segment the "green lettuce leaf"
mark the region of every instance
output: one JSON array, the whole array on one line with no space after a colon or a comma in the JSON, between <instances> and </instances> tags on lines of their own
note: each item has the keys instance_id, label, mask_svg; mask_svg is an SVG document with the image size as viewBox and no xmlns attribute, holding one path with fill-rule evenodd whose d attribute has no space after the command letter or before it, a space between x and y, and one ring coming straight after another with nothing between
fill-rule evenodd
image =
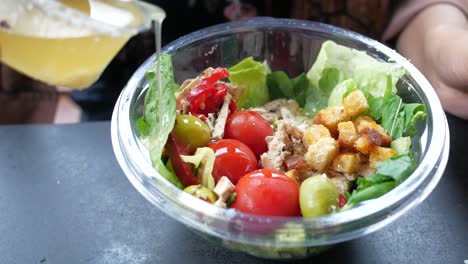
<instances>
[{"instance_id":1,"label":"green lettuce leaf","mask_svg":"<svg viewBox=\"0 0 468 264\"><path fill-rule=\"evenodd\" d=\"M355 81L352 79L348 79L341 82L335 86L330 95L328 102L328 106L333 106L342 105L343 99L353 91L357 89L357 85Z\"/></svg>"},{"instance_id":2,"label":"green lettuce leaf","mask_svg":"<svg viewBox=\"0 0 468 264\"><path fill-rule=\"evenodd\" d=\"M397 155L385 161L377 163L377 170L373 175L366 177L362 177L357 180L357 187L348 198L347 203L342 210L346 210L359 203L368 200L378 198L391 190L405 180L413 172L416 167L416 164L412 153L406 153L401 155Z\"/></svg>"},{"instance_id":3,"label":"green lettuce leaf","mask_svg":"<svg viewBox=\"0 0 468 264\"><path fill-rule=\"evenodd\" d=\"M416 103L405 104L398 95L387 92L384 96L376 98L369 94L366 94L369 108L366 114L371 117L381 125L392 139L396 139L407 136L413 136L417 133L415 126L416 121L423 120L426 116L426 109L424 105Z\"/></svg>"},{"instance_id":4,"label":"green lettuce leaf","mask_svg":"<svg viewBox=\"0 0 468 264\"><path fill-rule=\"evenodd\" d=\"M391 158L383 162L377 162L377 173L383 175L390 177L395 181L397 185L404 181L411 173L415 170L416 166L412 153L405 153L407 154L398 155Z\"/></svg>"},{"instance_id":5,"label":"green lettuce leaf","mask_svg":"<svg viewBox=\"0 0 468 264\"><path fill-rule=\"evenodd\" d=\"M336 44L332 41L327 41L322 44L322 47L315 62L307 74L307 77L310 79L312 86L320 90L327 89L330 87L322 87L323 79L327 79L326 84L335 82L335 85L344 79L351 78L356 82L358 88L371 94L375 97L379 97L384 95L387 85L387 76L391 76L392 86L392 92L396 94L396 83L402 76L406 74L406 70L401 66L395 63L382 62L368 55L364 52ZM330 75L329 69L334 69L338 70L339 74ZM331 77L335 77L337 81L330 80Z\"/></svg>"},{"instance_id":6,"label":"green lettuce leaf","mask_svg":"<svg viewBox=\"0 0 468 264\"><path fill-rule=\"evenodd\" d=\"M228 69L230 74L229 78L230 82L238 86L240 90L240 95L236 98L236 102L239 108L248 108L262 105L268 102L269 100L268 88L266 82L266 76L269 70L265 65L259 62L255 61L252 57L248 57L237 64Z\"/></svg>"},{"instance_id":7,"label":"green lettuce leaf","mask_svg":"<svg viewBox=\"0 0 468 264\"><path fill-rule=\"evenodd\" d=\"M379 197L383 195L392 190L395 186L395 182L393 181L387 181L389 182L384 182L376 184L371 185L359 191L353 191L353 192L349 198L346 205L344 206L342 210L344 210L348 209L354 205L364 201L374 199Z\"/></svg>"},{"instance_id":8,"label":"green lettuce leaf","mask_svg":"<svg viewBox=\"0 0 468 264\"><path fill-rule=\"evenodd\" d=\"M306 102L304 109L309 114L313 115L322 109L326 108L328 106L329 98L332 92L337 85L347 78L345 76L339 69L331 67L333 68L326 68L321 71L321 78L317 80L317 84L314 86L313 81L309 76L310 70L307 76L312 84L310 88L307 93Z\"/></svg>"},{"instance_id":9,"label":"green lettuce leaf","mask_svg":"<svg viewBox=\"0 0 468 264\"><path fill-rule=\"evenodd\" d=\"M180 189L184 189L183 186L173 170L170 162L169 160L166 166L165 167L162 161L163 160L159 160L154 166L157 171L165 178L170 182Z\"/></svg>"},{"instance_id":10,"label":"green lettuce leaf","mask_svg":"<svg viewBox=\"0 0 468 264\"><path fill-rule=\"evenodd\" d=\"M153 166L168 180L179 187L180 183L175 175L168 170L161 160L161 155L169 134L173 129L176 117L176 107L174 77L171 56L167 54L160 54L160 77L157 68L158 61L155 61L146 74L149 84L149 88L145 96L143 116L136 122L141 135L140 139L144 145L149 151ZM159 84L161 81L161 87Z\"/></svg>"},{"instance_id":11,"label":"green lettuce leaf","mask_svg":"<svg viewBox=\"0 0 468 264\"><path fill-rule=\"evenodd\" d=\"M280 98L295 99L302 108L305 104L305 97L307 90L309 87L309 81L304 72L292 79L289 78L287 74L283 71L276 71L267 75L267 83L270 99L271 100Z\"/></svg>"},{"instance_id":12,"label":"green lettuce leaf","mask_svg":"<svg viewBox=\"0 0 468 264\"><path fill-rule=\"evenodd\" d=\"M425 105L421 104L413 103L409 103L411 104L404 104L403 106L400 114L404 121L403 122L403 135L412 137L413 136L417 133L417 131L415 127L415 123L419 120L424 120L427 114L426 108Z\"/></svg>"}]
</instances>

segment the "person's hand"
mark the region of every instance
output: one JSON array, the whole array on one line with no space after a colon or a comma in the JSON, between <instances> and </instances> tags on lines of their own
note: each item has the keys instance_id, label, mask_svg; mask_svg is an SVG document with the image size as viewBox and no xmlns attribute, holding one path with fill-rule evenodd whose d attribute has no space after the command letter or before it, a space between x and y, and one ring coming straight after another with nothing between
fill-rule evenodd
<instances>
[{"instance_id":1,"label":"person's hand","mask_svg":"<svg viewBox=\"0 0 468 264\"><path fill-rule=\"evenodd\" d=\"M398 51L410 60L427 78L435 89L440 99L445 110L450 113L462 118L468 119L468 22L467 18L462 11L454 6L447 4L436 4L425 9L418 14L407 26L403 31L398 39L397 46Z\"/></svg>"}]
</instances>

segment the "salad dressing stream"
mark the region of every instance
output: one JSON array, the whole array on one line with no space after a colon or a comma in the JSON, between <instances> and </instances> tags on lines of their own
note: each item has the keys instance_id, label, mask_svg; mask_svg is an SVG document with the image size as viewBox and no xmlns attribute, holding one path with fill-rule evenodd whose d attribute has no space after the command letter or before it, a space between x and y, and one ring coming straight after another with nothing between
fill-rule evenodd
<instances>
[{"instance_id":1,"label":"salad dressing stream","mask_svg":"<svg viewBox=\"0 0 468 264\"><path fill-rule=\"evenodd\" d=\"M159 16L153 19L155 38L155 58L157 62L156 64L158 79L158 94L161 99L162 96L162 92L163 86L162 88L161 71L161 56L160 58L161 50L161 39L162 23L165 17L163 16Z\"/></svg>"}]
</instances>

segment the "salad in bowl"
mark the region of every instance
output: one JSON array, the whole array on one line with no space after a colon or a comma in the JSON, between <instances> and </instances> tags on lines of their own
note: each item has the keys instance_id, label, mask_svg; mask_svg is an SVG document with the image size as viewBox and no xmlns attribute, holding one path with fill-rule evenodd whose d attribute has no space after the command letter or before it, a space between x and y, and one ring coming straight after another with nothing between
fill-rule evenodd
<instances>
[{"instance_id":1,"label":"salad in bowl","mask_svg":"<svg viewBox=\"0 0 468 264\"><path fill-rule=\"evenodd\" d=\"M161 55L147 60L136 72L123 91L115 107L111 128L114 151L121 167L132 184L143 196L167 214L205 238L219 245L261 257L279 259L303 258L320 252L332 245L368 234L386 225L423 200L434 188L441 176L448 158L448 137L446 120L438 98L427 80L406 60L380 43L351 32L323 24L297 20L260 18L249 21L223 24L192 33L164 47Z\"/></svg>"},{"instance_id":2,"label":"salad in bowl","mask_svg":"<svg viewBox=\"0 0 468 264\"><path fill-rule=\"evenodd\" d=\"M381 62L360 51L326 41L322 46L316 61L308 71L292 77L280 70L272 72L267 64L248 57L229 68L210 67L178 86L173 79L171 55L161 54L159 77L157 62L148 73L150 89L146 96L143 116L137 121L143 144L149 149L154 167L171 183L189 193L216 206L235 209L247 213L269 216L294 216L313 217L348 209L361 202L382 196L406 179L415 169L414 153L410 150L412 137L417 133L415 126L418 120L424 122L426 111L424 104L404 102L396 93L396 83L406 73L405 69L395 63Z\"/></svg>"}]
</instances>

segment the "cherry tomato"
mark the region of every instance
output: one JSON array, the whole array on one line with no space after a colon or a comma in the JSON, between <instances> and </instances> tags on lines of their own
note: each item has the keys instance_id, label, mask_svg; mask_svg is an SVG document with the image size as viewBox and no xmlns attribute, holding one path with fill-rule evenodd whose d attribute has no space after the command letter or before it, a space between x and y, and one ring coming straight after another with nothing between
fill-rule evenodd
<instances>
[{"instance_id":1,"label":"cherry tomato","mask_svg":"<svg viewBox=\"0 0 468 264\"><path fill-rule=\"evenodd\" d=\"M237 140L231 139L223 139L209 145L209 147L213 149L216 157L212 174L216 182L223 176L227 176L233 184L236 184L239 179L247 173L257 169L258 168L258 164L254 154L245 144Z\"/></svg>"},{"instance_id":2,"label":"cherry tomato","mask_svg":"<svg viewBox=\"0 0 468 264\"><path fill-rule=\"evenodd\" d=\"M261 169L252 172L242 177L235 186L236 197L234 202L231 207L246 213L269 216L300 216L301 212L299 202L299 187L297 183L282 172L268 169Z\"/></svg>"},{"instance_id":3,"label":"cherry tomato","mask_svg":"<svg viewBox=\"0 0 468 264\"><path fill-rule=\"evenodd\" d=\"M268 150L267 143L265 139L268 136L273 136L273 130L269 123L261 116L255 112L243 110L235 112L229 116L226 122L225 129L225 138L237 139L245 144L250 147L257 157Z\"/></svg>"}]
</instances>

